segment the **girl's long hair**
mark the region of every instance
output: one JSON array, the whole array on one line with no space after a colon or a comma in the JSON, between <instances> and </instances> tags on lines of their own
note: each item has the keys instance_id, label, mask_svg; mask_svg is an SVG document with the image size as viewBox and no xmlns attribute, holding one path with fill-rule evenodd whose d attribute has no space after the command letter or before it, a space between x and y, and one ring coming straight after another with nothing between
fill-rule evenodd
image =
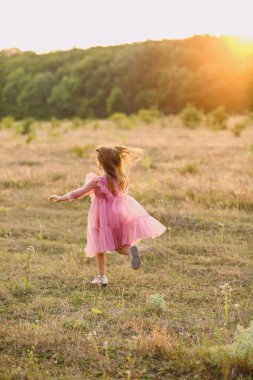
<instances>
[{"instance_id":1,"label":"girl's long hair","mask_svg":"<svg viewBox=\"0 0 253 380\"><path fill-rule=\"evenodd\" d=\"M115 184L114 186L115 181L113 180L117 180L119 188L124 191L127 188L128 184L127 166L133 162L138 160L143 154L143 151L140 149L117 145L110 146L98 146L96 150L97 152L97 158L103 168L107 178L109 188L113 194L116 194Z\"/></svg>"}]
</instances>

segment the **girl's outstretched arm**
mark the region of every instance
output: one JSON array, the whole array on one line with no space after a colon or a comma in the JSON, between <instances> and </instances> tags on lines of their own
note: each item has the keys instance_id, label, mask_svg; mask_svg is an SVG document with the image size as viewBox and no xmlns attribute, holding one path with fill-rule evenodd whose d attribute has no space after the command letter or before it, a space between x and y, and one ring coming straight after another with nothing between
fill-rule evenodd
<instances>
[{"instance_id":1,"label":"girl's outstretched arm","mask_svg":"<svg viewBox=\"0 0 253 380\"><path fill-rule=\"evenodd\" d=\"M56 201L54 202L63 201L69 200L68 199L66 195L60 196L59 196L55 194L53 195L52 195L47 199L50 201Z\"/></svg>"},{"instance_id":2,"label":"girl's outstretched arm","mask_svg":"<svg viewBox=\"0 0 253 380\"><path fill-rule=\"evenodd\" d=\"M52 200L57 202L60 201L71 201L75 199L78 199L89 194L97 185L97 178L94 178L91 180L86 184L61 196L55 195L51 195L48 199L48 200Z\"/></svg>"},{"instance_id":3,"label":"girl's outstretched arm","mask_svg":"<svg viewBox=\"0 0 253 380\"><path fill-rule=\"evenodd\" d=\"M96 187L97 183L97 178L93 179L86 184L81 187L78 188L69 192L64 195L65 196L67 197L67 200L72 201L72 200L80 198L87 195Z\"/></svg>"}]
</instances>

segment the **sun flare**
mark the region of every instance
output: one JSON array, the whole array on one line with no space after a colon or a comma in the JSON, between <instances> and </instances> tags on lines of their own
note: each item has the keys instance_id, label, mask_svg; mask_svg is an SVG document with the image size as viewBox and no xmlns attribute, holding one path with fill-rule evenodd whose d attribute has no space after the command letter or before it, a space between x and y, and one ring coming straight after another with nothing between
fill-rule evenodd
<instances>
[{"instance_id":1,"label":"sun flare","mask_svg":"<svg viewBox=\"0 0 253 380\"><path fill-rule=\"evenodd\" d=\"M239 36L237 37L228 37L227 36L226 41L232 53L240 58L244 58L249 56L253 54L253 38L249 36Z\"/></svg>"}]
</instances>

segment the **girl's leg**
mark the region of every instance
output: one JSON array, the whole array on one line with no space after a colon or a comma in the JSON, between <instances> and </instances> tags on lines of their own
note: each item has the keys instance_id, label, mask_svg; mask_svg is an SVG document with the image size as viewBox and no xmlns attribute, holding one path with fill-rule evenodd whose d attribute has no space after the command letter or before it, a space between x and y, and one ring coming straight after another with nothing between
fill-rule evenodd
<instances>
[{"instance_id":1,"label":"girl's leg","mask_svg":"<svg viewBox=\"0 0 253 380\"><path fill-rule=\"evenodd\" d=\"M91 280L91 284L95 284L97 285L99 284L103 286L107 286L108 282L107 275L106 277L105 270L105 256L104 252L100 252L102 253L97 253L96 257L98 272L98 274L92 282Z\"/></svg>"},{"instance_id":2,"label":"girl's leg","mask_svg":"<svg viewBox=\"0 0 253 380\"><path fill-rule=\"evenodd\" d=\"M121 248L116 250L119 254L128 255L130 256L132 268L136 270L137 268L138 270L141 265L141 260L139 254L138 249L135 245L131 246L126 245Z\"/></svg>"},{"instance_id":3,"label":"girl's leg","mask_svg":"<svg viewBox=\"0 0 253 380\"><path fill-rule=\"evenodd\" d=\"M102 276L103 275L105 274L105 257L104 253L98 253L96 256L97 266L98 270L98 274Z\"/></svg>"},{"instance_id":4,"label":"girl's leg","mask_svg":"<svg viewBox=\"0 0 253 380\"><path fill-rule=\"evenodd\" d=\"M130 251L131 246L127 245L126 245L121 248L116 250L116 252L118 252L120 254L127 255L131 252Z\"/></svg>"}]
</instances>

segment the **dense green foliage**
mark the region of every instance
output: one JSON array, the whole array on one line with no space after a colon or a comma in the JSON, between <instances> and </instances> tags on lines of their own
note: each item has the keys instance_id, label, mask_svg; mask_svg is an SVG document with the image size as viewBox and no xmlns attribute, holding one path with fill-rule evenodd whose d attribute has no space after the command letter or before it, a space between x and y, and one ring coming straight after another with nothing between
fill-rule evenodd
<instances>
[{"instance_id":1,"label":"dense green foliage","mask_svg":"<svg viewBox=\"0 0 253 380\"><path fill-rule=\"evenodd\" d=\"M253 107L253 75L252 52L242 56L236 53L231 47L231 38L227 37L217 38L206 35L180 40L146 41L146 42L105 47L96 47L84 50L80 49L73 49L69 51L57 51L44 54L37 54L30 51L22 52L16 49L2 50L0 54L0 117L12 114L15 118L34 117L40 119L47 119L52 117L65 118L76 116L83 118L96 117L101 118L117 112L130 114L142 109L155 108L166 114L179 112L189 103L205 111L209 111L219 106L225 107L227 111L240 112Z\"/></svg>"}]
</instances>

